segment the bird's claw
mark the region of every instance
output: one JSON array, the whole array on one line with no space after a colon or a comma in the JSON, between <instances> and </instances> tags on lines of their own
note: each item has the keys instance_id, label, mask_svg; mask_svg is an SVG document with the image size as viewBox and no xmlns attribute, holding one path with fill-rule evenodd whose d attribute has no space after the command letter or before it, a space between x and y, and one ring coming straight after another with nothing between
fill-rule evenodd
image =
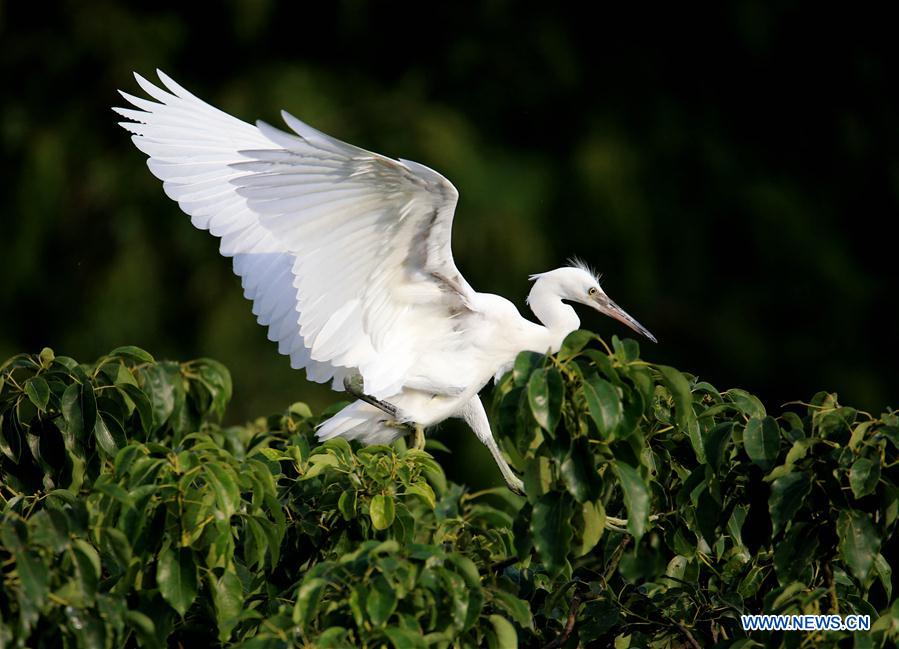
<instances>
[{"instance_id":1,"label":"bird's claw","mask_svg":"<svg viewBox=\"0 0 899 649\"><path fill-rule=\"evenodd\" d=\"M508 488L514 493L521 496L526 496L524 484L518 477L513 475L505 476L505 477Z\"/></svg>"},{"instance_id":2,"label":"bird's claw","mask_svg":"<svg viewBox=\"0 0 899 649\"><path fill-rule=\"evenodd\" d=\"M407 425L413 430L410 431L411 443L409 444L409 448L419 450L424 450L425 444L424 427L419 424L411 424Z\"/></svg>"}]
</instances>

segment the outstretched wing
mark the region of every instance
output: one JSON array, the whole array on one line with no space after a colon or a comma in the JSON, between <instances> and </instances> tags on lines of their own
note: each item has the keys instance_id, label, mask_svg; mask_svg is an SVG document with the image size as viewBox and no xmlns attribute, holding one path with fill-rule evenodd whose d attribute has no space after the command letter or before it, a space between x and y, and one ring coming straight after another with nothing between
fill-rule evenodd
<instances>
[{"instance_id":1,"label":"outstretched wing","mask_svg":"<svg viewBox=\"0 0 899 649\"><path fill-rule=\"evenodd\" d=\"M282 114L293 135L265 124L249 125L199 100L159 71L164 90L136 75L139 85L155 102L121 93L136 109L114 109L129 120L120 124L133 134L134 145L149 156L148 168L164 182L164 190L190 216L193 224L221 238L220 253L231 258L258 319L295 368L306 367L308 378L320 382L334 380L336 389L348 373L357 370L363 375L366 391L377 397L396 391L428 338L441 334L454 315L471 308L473 291L454 265L450 244L452 221L458 193L446 179L429 168L411 161L395 160L346 144L319 132L286 113Z\"/></svg>"}]
</instances>

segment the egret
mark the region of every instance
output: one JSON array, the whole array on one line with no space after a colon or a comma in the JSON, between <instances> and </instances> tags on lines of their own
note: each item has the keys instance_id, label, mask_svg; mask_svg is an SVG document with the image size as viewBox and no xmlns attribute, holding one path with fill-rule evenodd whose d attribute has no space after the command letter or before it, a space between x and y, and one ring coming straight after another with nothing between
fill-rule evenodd
<instances>
[{"instance_id":1,"label":"egret","mask_svg":"<svg viewBox=\"0 0 899 649\"><path fill-rule=\"evenodd\" d=\"M459 192L446 178L424 165L404 159L392 159L337 140L282 112L291 134L259 121L248 124L202 101L158 70L162 88L135 74L138 83L151 100L121 93L133 108L116 108L136 147L148 156L148 167L196 226L220 238L220 254L230 258L259 323L268 328L268 336L296 369L304 368L308 378L358 398L316 429L319 440L341 437L367 444L388 444L414 429L416 445L423 446L423 430L451 417L462 418L490 451L510 489L523 493L523 484L500 453L478 393L493 378L500 378L524 349L542 353L558 351L564 338L579 327L579 317L568 302L583 304L616 319L655 342L651 334L605 294L597 276L581 263L530 276L533 283L527 301L540 325L521 316L515 305L501 296L476 292L456 268L451 249L451 227Z\"/></svg>"}]
</instances>

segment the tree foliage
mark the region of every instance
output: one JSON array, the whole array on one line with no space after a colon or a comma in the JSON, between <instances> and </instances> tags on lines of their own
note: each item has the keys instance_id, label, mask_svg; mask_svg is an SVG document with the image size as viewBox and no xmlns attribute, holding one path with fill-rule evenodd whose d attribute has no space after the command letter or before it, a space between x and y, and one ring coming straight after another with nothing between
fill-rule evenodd
<instances>
[{"instance_id":1,"label":"tree foliage","mask_svg":"<svg viewBox=\"0 0 899 649\"><path fill-rule=\"evenodd\" d=\"M303 403L240 427L219 425L232 391L229 372L216 361L159 362L138 347L120 347L88 366L49 351L11 358L0 368L0 646L151 647L225 644L246 647L314 647L713 646L835 646L849 634L743 633L740 613L861 613L875 620L872 632L855 636L856 646L883 646L899 639L899 619L890 561L896 550L898 415L891 411L877 417L842 406L827 392L772 417L758 399L741 390L720 391L695 377L641 360L636 342L613 339L613 349L588 332L574 332L556 356L523 353L494 391L494 424L503 446L526 482L527 499L498 488L474 492L448 482L431 454L397 445L361 448L340 439L317 445L313 432L318 420Z\"/></svg>"}]
</instances>

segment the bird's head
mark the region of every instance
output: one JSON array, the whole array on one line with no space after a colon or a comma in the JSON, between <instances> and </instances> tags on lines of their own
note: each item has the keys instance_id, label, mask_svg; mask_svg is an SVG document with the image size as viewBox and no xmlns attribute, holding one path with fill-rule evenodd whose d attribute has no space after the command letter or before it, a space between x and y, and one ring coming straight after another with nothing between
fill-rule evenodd
<instances>
[{"instance_id":1,"label":"bird's head","mask_svg":"<svg viewBox=\"0 0 899 649\"><path fill-rule=\"evenodd\" d=\"M619 306L605 293L600 284L601 276L577 259L568 262L572 265L531 276L535 283L535 287L552 293L562 300L583 304L617 320L653 342L657 342L656 338L642 325Z\"/></svg>"}]
</instances>

